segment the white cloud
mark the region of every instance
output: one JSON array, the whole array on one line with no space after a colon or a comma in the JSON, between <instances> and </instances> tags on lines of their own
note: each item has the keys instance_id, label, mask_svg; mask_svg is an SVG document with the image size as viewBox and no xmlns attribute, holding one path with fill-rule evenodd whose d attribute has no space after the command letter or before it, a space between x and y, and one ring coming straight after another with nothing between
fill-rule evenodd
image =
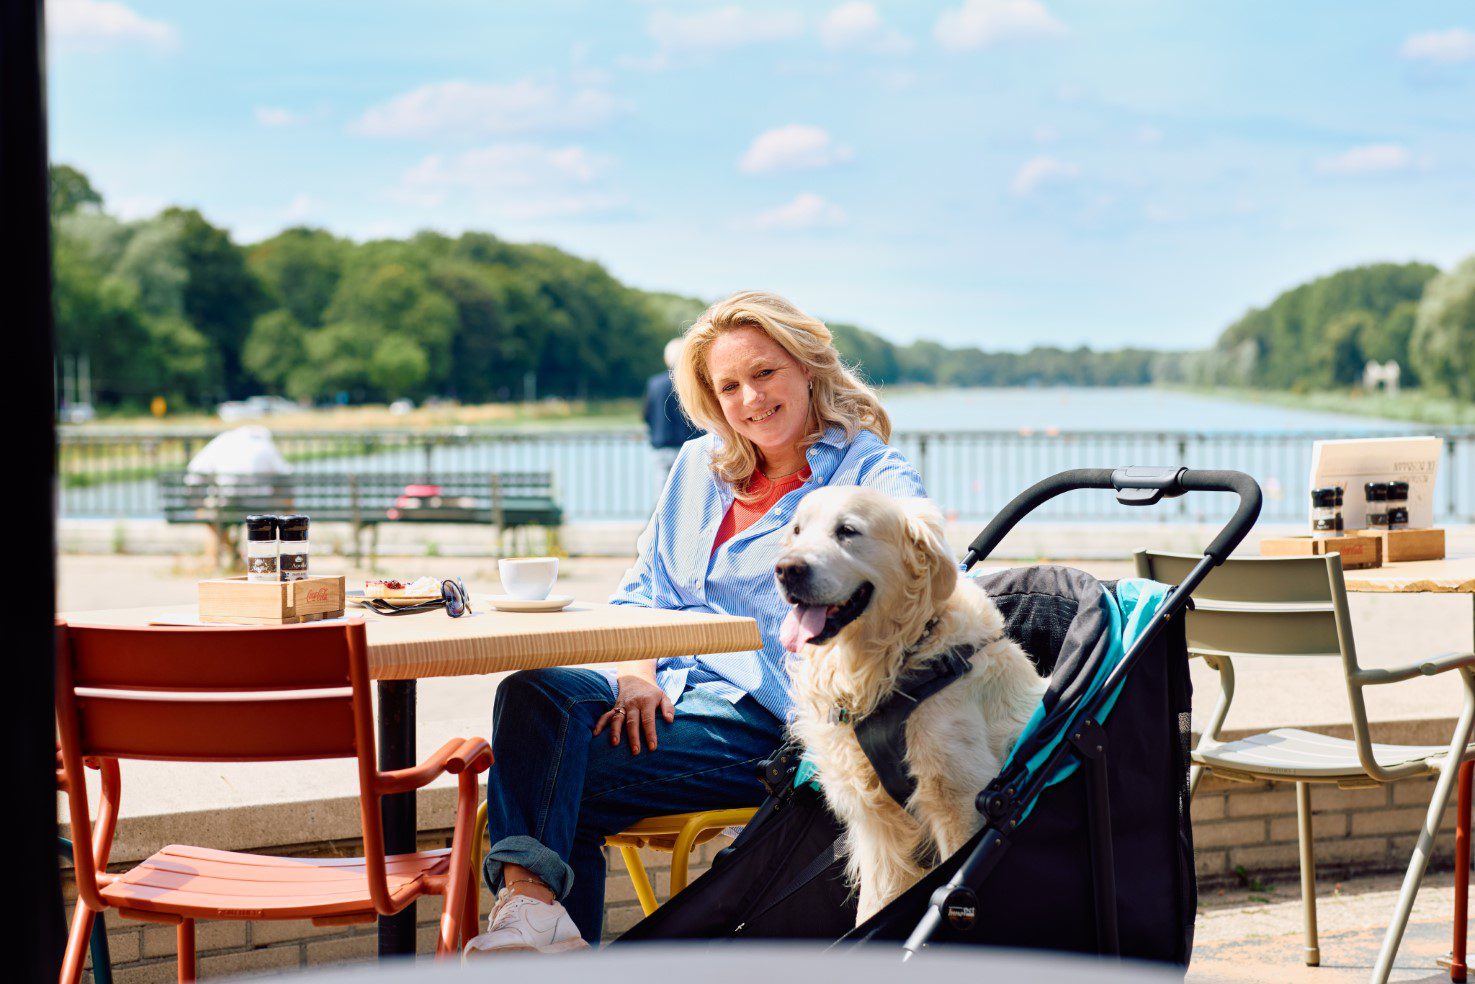
<instances>
[{"instance_id":1,"label":"white cloud","mask_svg":"<svg viewBox=\"0 0 1475 984\"><path fill-rule=\"evenodd\" d=\"M821 21L818 29L820 40L826 47L834 49L853 49L886 54L903 53L911 48L911 42L894 29L886 26L874 4L860 0L850 0L830 10Z\"/></svg>"},{"instance_id":2,"label":"white cloud","mask_svg":"<svg viewBox=\"0 0 1475 984\"><path fill-rule=\"evenodd\" d=\"M1475 32L1459 28L1452 28L1447 30L1426 32L1412 35L1405 40L1400 48L1400 55L1406 59L1443 64L1453 64L1475 60Z\"/></svg>"},{"instance_id":3,"label":"white cloud","mask_svg":"<svg viewBox=\"0 0 1475 984\"><path fill-rule=\"evenodd\" d=\"M753 141L739 162L739 168L746 173L755 174L781 170L812 169L827 167L850 160L854 151L849 147L836 144L826 129L812 125L792 124L764 132Z\"/></svg>"},{"instance_id":4,"label":"white cloud","mask_svg":"<svg viewBox=\"0 0 1475 984\"><path fill-rule=\"evenodd\" d=\"M1038 143L1052 143L1058 140L1060 136L1059 132L1056 128L1048 126L1038 126L1032 132L1032 139Z\"/></svg>"},{"instance_id":5,"label":"white cloud","mask_svg":"<svg viewBox=\"0 0 1475 984\"><path fill-rule=\"evenodd\" d=\"M1080 175L1079 165L1046 155L1041 155L1030 159L1022 165L1011 182L1010 192L1017 197L1028 197L1047 184L1072 180Z\"/></svg>"},{"instance_id":6,"label":"white cloud","mask_svg":"<svg viewBox=\"0 0 1475 984\"><path fill-rule=\"evenodd\" d=\"M60 41L71 42L90 49L98 49L125 42L141 42L165 49L174 48L178 42L178 33L173 26L165 22L147 19L126 5L112 0L49 0L46 6L47 35Z\"/></svg>"},{"instance_id":7,"label":"white cloud","mask_svg":"<svg viewBox=\"0 0 1475 984\"><path fill-rule=\"evenodd\" d=\"M489 145L451 155L431 154L422 159L403 175L399 185L385 193L393 201L424 208L464 202L493 206L502 214L522 218L568 216L606 210L624 204L624 198L591 186L608 170L611 160L579 146L555 148L523 143Z\"/></svg>"},{"instance_id":8,"label":"white cloud","mask_svg":"<svg viewBox=\"0 0 1475 984\"><path fill-rule=\"evenodd\" d=\"M155 216L169 206L169 201L163 196L145 195L118 196L106 196L107 211L123 221L132 221Z\"/></svg>"},{"instance_id":9,"label":"white cloud","mask_svg":"<svg viewBox=\"0 0 1475 984\"><path fill-rule=\"evenodd\" d=\"M299 222L316 214L320 211L320 203L305 193L298 193L291 201L284 210L283 215L288 222Z\"/></svg>"},{"instance_id":10,"label":"white cloud","mask_svg":"<svg viewBox=\"0 0 1475 984\"><path fill-rule=\"evenodd\" d=\"M1011 41L1044 40L1061 37L1068 33L1066 26L1048 10L1040 0L964 0L962 6L954 10L945 10L939 16L934 27L934 37L942 48L956 51L980 48L991 44Z\"/></svg>"},{"instance_id":11,"label":"white cloud","mask_svg":"<svg viewBox=\"0 0 1475 984\"><path fill-rule=\"evenodd\" d=\"M1315 170L1325 174L1350 175L1385 173L1405 170L1413 164L1413 157L1406 148L1393 144L1380 144L1356 147L1337 155L1321 158L1315 162Z\"/></svg>"},{"instance_id":12,"label":"white cloud","mask_svg":"<svg viewBox=\"0 0 1475 984\"><path fill-rule=\"evenodd\" d=\"M779 10L757 11L729 5L693 14L675 14L663 10L655 12L647 22L647 33L666 51L706 50L791 40L804 32L804 19L796 12Z\"/></svg>"},{"instance_id":13,"label":"white cloud","mask_svg":"<svg viewBox=\"0 0 1475 984\"><path fill-rule=\"evenodd\" d=\"M308 117L304 114L300 114L284 108L275 107L257 106L253 112L254 117L259 124L269 127L286 127L298 125L305 122Z\"/></svg>"},{"instance_id":14,"label":"white cloud","mask_svg":"<svg viewBox=\"0 0 1475 984\"><path fill-rule=\"evenodd\" d=\"M794 231L838 226L844 223L847 217L842 209L814 193L806 192L796 195L791 201L758 213L742 224L748 228L765 230Z\"/></svg>"},{"instance_id":15,"label":"white cloud","mask_svg":"<svg viewBox=\"0 0 1475 984\"><path fill-rule=\"evenodd\" d=\"M370 108L350 127L354 132L371 136L402 137L433 136L476 136L592 127L610 119L626 107L622 101L602 90L588 87L568 92L556 85L525 79L513 83L495 84L449 81L422 86Z\"/></svg>"}]
</instances>

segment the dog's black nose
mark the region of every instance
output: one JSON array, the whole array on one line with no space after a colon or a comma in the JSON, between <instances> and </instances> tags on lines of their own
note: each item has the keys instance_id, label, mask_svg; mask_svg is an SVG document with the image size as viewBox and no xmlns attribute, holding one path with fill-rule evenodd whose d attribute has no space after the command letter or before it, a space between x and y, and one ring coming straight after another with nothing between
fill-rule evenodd
<instances>
[{"instance_id":1,"label":"dog's black nose","mask_svg":"<svg viewBox=\"0 0 1475 984\"><path fill-rule=\"evenodd\" d=\"M808 564L803 561L793 560L789 561L782 561L775 565L775 571L778 579L783 586L791 591L801 586L808 577L810 569Z\"/></svg>"}]
</instances>

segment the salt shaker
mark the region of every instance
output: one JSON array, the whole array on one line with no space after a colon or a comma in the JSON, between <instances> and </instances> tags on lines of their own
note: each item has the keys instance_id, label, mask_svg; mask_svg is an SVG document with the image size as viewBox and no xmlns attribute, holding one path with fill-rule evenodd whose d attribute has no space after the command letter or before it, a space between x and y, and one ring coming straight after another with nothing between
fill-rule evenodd
<instances>
[{"instance_id":1,"label":"salt shaker","mask_svg":"<svg viewBox=\"0 0 1475 984\"><path fill-rule=\"evenodd\" d=\"M270 582L279 580L278 565L278 530L277 517L272 515L254 514L246 517L245 523L247 544L246 555L248 582Z\"/></svg>"},{"instance_id":2,"label":"salt shaker","mask_svg":"<svg viewBox=\"0 0 1475 984\"><path fill-rule=\"evenodd\" d=\"M308 540L309 518L305 515L292 514L277 517L280 533L280 580L285 581L299 580L308 577L309 565L309 544Z\"/></svg>"}]
</instances>

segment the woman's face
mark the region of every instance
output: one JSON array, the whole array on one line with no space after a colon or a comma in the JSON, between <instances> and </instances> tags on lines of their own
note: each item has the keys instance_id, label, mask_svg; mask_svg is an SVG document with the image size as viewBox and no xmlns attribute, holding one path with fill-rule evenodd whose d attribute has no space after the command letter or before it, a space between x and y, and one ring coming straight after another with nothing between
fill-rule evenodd
<instances>
[{"instance_id":1,"label":"woman's face","mask_svg":"<svg viewBox=\"0 0 1475 984\"><path fill-rule=\"evenodd\" d=\"M806 431L809 412L809 373L799 362L760 328L744 327L724 332L717 336L707 352L707 370L725 418L734 431L750 440L761 452L765 461L786 461L799 451L799 441Z\"/></svg>"}]
</instances>

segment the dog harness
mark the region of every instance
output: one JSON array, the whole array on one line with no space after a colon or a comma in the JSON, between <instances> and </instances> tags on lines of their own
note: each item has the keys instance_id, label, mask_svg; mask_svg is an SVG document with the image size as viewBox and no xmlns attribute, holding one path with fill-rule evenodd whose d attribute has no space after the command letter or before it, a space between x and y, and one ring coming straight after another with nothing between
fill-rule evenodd
<instances>
[{"instance_id":1,"label":"dog harness","mask_svg":"<svg viewBox=\"0 0 1475 984\"><path fill-rule=\"evenodd\" d=\"M896 690L871 713L854 721L855 732L863 752L891 797L904 808L916 788L916 781L905 766L907 752L906 721L922 702L962 677L969 671L975 646L964 644L945 651L927 663L899 679ZM833 723L848 723L853 719L849 710L838 708L830 715Z\"/></svg>"}]
</instances>

